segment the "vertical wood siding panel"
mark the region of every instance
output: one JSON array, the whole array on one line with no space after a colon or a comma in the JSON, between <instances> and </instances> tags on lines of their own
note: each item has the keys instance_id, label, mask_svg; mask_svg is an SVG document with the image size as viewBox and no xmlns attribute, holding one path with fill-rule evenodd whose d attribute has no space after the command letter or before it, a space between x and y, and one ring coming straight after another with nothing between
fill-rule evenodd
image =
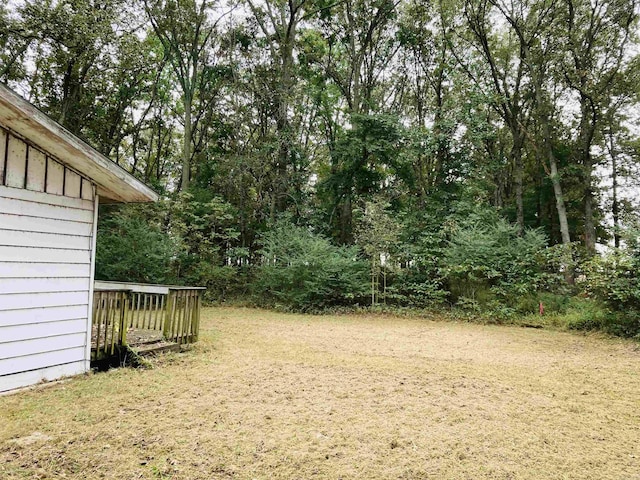
<instances>
[{"instance_id":1,"label":"vertical wood siding panel","mask_svg":"<svg viewBox=\"0 0 640 480\"><path fill-rule=\"evenodd\" d=\"M49 157L47 159L47 168L46 191L47 193L57 195L63 195L64 181L64 167L59 163Z\"/></svg>"},{"instance_id":2,"label":"vertical wood siding panel","mask_svg":"<svg viewBox=\"0 0 640 480\"><path fill-rule=\"evenodd\" d=\"M11 187L24 188L26 175L27 159L27 146L25 142L11 135L10 134L8 143L7 162L5 176L5 185Z\"/></svg>"},{"instance_id":3,"label":"vertical wood siding panel","mask_svg":"<svg viewBox=\"0 0 640 480\"><path fill-rule=\"evenodd\" d=\"M93 200L93 185L91 182L84 178L82 178L82 192L81 198L85 200Z\"/></svg>"},{"instance_id":4,"label":"vertical wood siding panel","mask_svg":"<svg viewBox=\"0 0 640 480\"><path fill-rule=\"evenodd\" d=\"M44 192L45 188L45 175L46 155L38 149L33 148L29 148L27 175L27 184L26 182L27 189L39 192Z\"/></svg>"},{"instance_id":5,"label":"vertical wood siding panel","mask_svg":"<svg viewBox=\"0 0 640 480\"><path fill-rule=\"evenodd\" d=\"M65 191L63 195L74 198L80 198L81 181L81 177L76 173L68 169L67 169L65 173L66 177L64 184Z\"/></svg>"},{"instance_id":6,"label":"vertical wood siding panel","mask_svg":"<svg viewBox=\"0 0 640 480\"><path fill-rule=\"evenodd\" d=\"M49 156L38 147L27 143L4 129L0 125L0 186L6 186L40 192L45 192L55 195L63 195L73 198L81 198L85 200L92 200L94 192L92 182Z\"/></svg>"},{"instance_id":7,"label":"vertical wood siding panel","mask_svg":"<svg viewBox=\"0 0 640 480\"><path fill-rule=\"evenodd\" d=\"M90 254L90 267L89 288L87 305L86 326L85 359L85 367L88 371L90 368L92 341L92 322L94 296L95 280L96 243L99 207L99 196L93 192L93 188L92 186L91 196L92 194L94 205L93 230L92 232Z\"/></svg>"},{"instance_id":8,"label":"vertical wood siding panel","mask_svg":"<svg viewBox=\"0 0 640 480\"><path fill-rule=\"evenodd\" d=\"M4 184L5 160L6 162L6 151L7 133L4 129L0 129L0 186Z\"/></svg>"}]
</instances>

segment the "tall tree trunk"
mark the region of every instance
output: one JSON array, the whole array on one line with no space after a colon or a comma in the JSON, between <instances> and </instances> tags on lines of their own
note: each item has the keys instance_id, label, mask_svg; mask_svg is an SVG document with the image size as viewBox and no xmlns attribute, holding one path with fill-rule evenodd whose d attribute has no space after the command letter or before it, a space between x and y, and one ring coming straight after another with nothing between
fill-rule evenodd
<instances>
[{"instance_id":1,"label":"tall tree trunk","mask_svg":"<svg viewBox=\"0 0 640 480\"><path fill-rule=\"evenodd\" d=\"M590 98L583 94L580 99L581 115L579 127L577 154L578 152L578 163L582 165L583 202L584 214L584 242L588 255L595 255L596 233L593 208L593 159L591 153L591 147L595 133L595 130L598 119L597 113L593 107ZM581 87L584 91L586 87L586 79L581 79Z\"/></svg>"},{"instance_id":2,"label":"tall tree trunk","mask_svg":"<svg viewBox=\"0 0 640 480\"><path fill-rule=\"evenodd\" d=\"M352 197L351 193L347 193L344 197L341 208L340 217L340 242L345 245L353 243L353 239L352 212Z\"/></svg>"},{"instance_id":3,"label":"tall tree trunk","mask_svg":"<svg viewBox=\"0 0 640 480\"><path fill-rule=\"evenodd\" d=\"M63 95L61 103L60 112L58 119L58 123L74 133L79 133L71 121L71 115L78 101L78 93L79 87L74 62L68 62L66 70L63 78L62 91Z\"/></svg>"},{"instance_id":4,"label":"tall tree trunk","mask_svg":"<svg viewBox=\"0 0 640 480\"><path fill-rule=\"evenodd\" d=\"M184 98L184 106L185 110L184 115L184 137L183 142L182 165L181 188L183 192L187 190L190 182L191 162L192 120L192 98L189 93L185 93Z\"/></svg>"},{"instance_id":5,"label":"tall tree trunk","mask_svg":"<svg viewBox=\"0 0 640 480\"><path fill-rule=\"evenodd\" d=\"M574 275L572 264L571 252L569 249L571 242L566 209L563 192L560 180L556 156L553 150L550 117L547 110L548 106L544 98L542 81L535 67L530 69L534 91L539 120L543 138L544 155L549 166L549 173L553 188L555 198L562 243L567 249L564 254L563 265L563 274L568 284L574 284Z\"/></svg>"},{"instance_id":6,"label":"tall tree trunk","mask_svg":"<svg viewBox=\"0 0 640 480\"><path fill-rule=\"evenodd\" d=\"M544 97L542 79L541 79L536 66L530 66L530 71L534 92L539 121L543 137L544 155L548 163L550 170L550 177L553 187L562 241L563 245L569 245L571 241L569 230L565 203L557 165L557 159L553 151L551 127L550 122L550 116L547 110L549 107ZM530 61L529 49L525 49L525 58Z\"/></svg>"},{"instance_id":7,"label":"tall tree trunk","mask_svg":"<svg viewBox=\"0 0 640 480\"><path fill-rule=\"evenodd\" d=\"M296 23L294 18L291 18L283 43L280 47L281 57L281 67L280 84L277 99L278 103L276 125L279 144L276 171L277 177L275 181L276 210L279 213L285 211L287 206L288 174L288 165L290 161L292 139L289 118L289 109L292 85L293 47L293 43L295 39L295 33ZM294 16L295 12L290 13Z\"/></svg>"},{"instance_id":8,"label":"tall tree trunk","mask_svg":"<svg viewBox=\"0 0 640 480\"><path fill-rule=\"evenodd\" d=\"M514 166L514 178L516 202L516 219L519 235L524 234L524 218L523 195L523 185L524 167L522 157L522 150L524 142L524 138L519 133L513 132L513 144L511 154Z\"/></svg>"},{"instance_id":9,"label":"tall tree trunk","mask_svg":"<svg viewBox=\"0 0 640 480\"><path fill-rule=\"evenodd\" d=\"M561 236L563 244L567 245L571 243L566 210L564 199L557 166L557 162L551 146L550 144L546 148L547 159L550 167L550 177L551 179L555 197Z\"/></svg>"},{"instance_id":10,"label":"tall tree trunk","mask_svg":"<svg viewBox=\"0 0 640 480\"><path fill-rule=\"evenodd\" d=\"M537 170L535 183L536 199L536 221L535 225L538 229L542 224L543 215L542 192L545 174L544 170L540 164L538 159Z\"/></svg>"},{"instance_id":11,"label":"tall tree trunk","mask_svg":"<svg viewBox=\"0 0 640 480\"><path fill-rule=\"evenodd\" d=\"M563 244L568 246L571 242L563 193L558 172L557 160L553 150L551 124L551 107L545 97L543 77L544 71L544 55L538 52L538 59L531 55L530 47L534 42L527 40L523 26L516 17L512 16L504 10L501 4L495 0L489 1L500 10L518 37L522 60L526 65L530 75L531 85L533 89L537 118L540 126L543 139L543 148L542 152L550 168L550 177L552 182ZM564 272L569 275L568 269ZM566 267L570 266L567 262Z\"/></svg>"},{"instance_id":12,"label":"tall tree trunk","mask_svg":"<svg viewBox=\"0 0 640 480\"><path fill-rule=\"evenodd\" d=\"M572 265L571 251L568 248L571 242L569 231L566 209L558 171L556 159L549 141L546 142L547 157L550 167L550 175L553 187L555 197L562 243L568 249L564 252L563 265L563 272L566 282L571 285L574 283L574 273Z\"/></svg>"},{"instance_id":13,"label":"tall tree trunk","mask_svg":"<svg viewBox=\"0 0 640 480\"><path fill-rule=\"evenodd\" d=\"M443 89L444 77L444 69L440 68L438 74L433 82L433 86L435 95L435 107L433 129L437 147L436 154L436 164L434 170L434 178L432 184L434 187L441 176L443 171L446 167L448 154L448 141L442 128L443 122L443 117L444 95Z\"/></svg>"},{"instance_id":14,"label":"tall tree trunk","mask_svg":"<svg viewBox=\"0 0 640 480\"><path fill-rule=\"evenodd\" d=\"M612 208L613 224L614 244L617 249L620 245L620 226L619 211L618 188L618 167L617 156L614 145L613 138L610 137L609 142L609 152L611 157L612 171L611 177L612 179Z\"/></svg>"},{"instance_id":15,"label":"tall tree trunk","mask_svg":"<svg viewBox=\"0 0 640 480\"><path fill-rule=\"evenodd\" d=\"M585 185L584 202L585 222L584 226L585 244L586 249L589 255L594 255L596 251L596 232L593 209L593 193L590 178L591 180L591 175L589 172L589 183Z\"/></svg>"}]
</instances>

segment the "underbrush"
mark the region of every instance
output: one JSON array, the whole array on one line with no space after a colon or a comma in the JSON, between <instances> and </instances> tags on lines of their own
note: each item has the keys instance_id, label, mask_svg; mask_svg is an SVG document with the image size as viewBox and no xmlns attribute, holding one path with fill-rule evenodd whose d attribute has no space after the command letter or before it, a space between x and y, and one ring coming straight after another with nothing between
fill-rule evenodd
<instances>
[{"instance_id":1,"label":"underbrush","mask_svg":"<svg viewBox=\"0 0 640 480\"><path fill-rule=\"evenodd\" d=\"M566 331L597 331L614 336L640 339L639 317L637 312L631 312L627 314L613 313L598 301L589 298L552 294L542 294L537 297L528 297L519 299L510 305L494 302L481 309L477 305L460 303L453 306L440 304L426 307L402 306L387 304L368 305L364 304L347 305L299 310L288 305L261 301L257 298L241 298L228 300L224 305L242 307L261 307L285 313L302 313L318 315L391 315L406 318L421 318L439 320L459 321L483 324L506 325ZM545 310L540 313L540 302Z\"/></svg>"}]
</instances>

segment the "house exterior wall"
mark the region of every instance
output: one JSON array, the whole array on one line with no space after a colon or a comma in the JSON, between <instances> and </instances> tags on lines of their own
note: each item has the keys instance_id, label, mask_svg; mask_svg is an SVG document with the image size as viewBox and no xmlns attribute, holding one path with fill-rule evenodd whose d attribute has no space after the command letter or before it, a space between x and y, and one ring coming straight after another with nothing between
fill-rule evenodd
<instances>
[{"instance_id":1,"label":"house exterior wall","mask_svg":"<svg viewBox=\"0 0 640 480\"><path fill-rule=\"evenodd\" d=\"M93 183L67 167L36 146L14 135L0 125L0 392L87 371L89 367L91 302L93 291L94 248L97 197Z\"/></svg>"}]
</instances>

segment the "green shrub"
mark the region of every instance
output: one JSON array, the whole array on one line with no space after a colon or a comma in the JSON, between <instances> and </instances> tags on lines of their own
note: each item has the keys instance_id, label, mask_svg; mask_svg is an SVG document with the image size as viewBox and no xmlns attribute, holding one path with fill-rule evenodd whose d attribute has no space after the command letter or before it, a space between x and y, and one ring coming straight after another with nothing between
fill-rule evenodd
<instances>
[{"instance_id":1,"label":"green shrub","mask_svg":"<svg viewBox=\"0 0 640 480\"><path fill-rule=\"evenodd\" d=\"M358 249L354 247L340 247L332 245L329 240L308 230L285 221L281 221L261 237L262 248L260 252L263 264L256 270L255 292L267 304L303 311L319 310L334 306L355 304L366 297L368 285L368 264L358 258Z\"/></svg>"},{"instance_id":2,"label":"green shrub","mask_svg":"<svg viewBox=\"0 0 640 480\"><path fill-rule=\"evenodd\" d=\"M640 277L638 273L640 269L640 249L637 230L627 232L626 239L627 243L626 247L612 250L604 255L595 257L584 266L584 285L586 293L592 298L600 301L607 308L607 315L600 321L600 328L611 334L628 337L640 336Z\"/></svg>"},{"instance_id":3,"label":"green shrub","mask_svg":"<svg viewBox=\"0 0 640 480\"><path fill-rule=\"evenodd\" d=\"M525 315L539 314L540 303L542 303L545 315L564 315L573 308L575 301L575 297L565 293L547 292L542 291L535 292L515 298L513 303L516 314Z\"/></svg>"},{"instance_id":4,"label":"green shrub","mask_svg":"<svg viewBox=\"0 0 640 480\"><path fill-rule=\"evenodd\" d=\"M107 213L99 219L96 252L96 279L104 280L149 283L166 283L172 281L172 259L175 254L176 246L170 237L163 232L158 208L154 205L123 206Z\"/></svg>"},{"instance_id":5,"label":"green shrub","mask_svg":"<svg viewBox=\"0 0 640 480\"><path fill-rule=\"evenodd\" d=\"M640 310L640 278L637 273L640 266L640 258L636 258L631 252L618 249L599 257L594 257L585 268L585 286L587 291L592 297L600 299L613 311L619 311Z\"/></svg>"},{"instance_id":6,"label":"green shrub","mask_svg":"<svg viewBox=\"0 0 640 480\"><path fill-rule=\"evenodd\" d=\"M449 287L453 300L466 305L476 304L478 309L500 310L502 313L514 311L519 299L526 297L545 288L548 280L545 270L544 252L546 245L546 237L538 230L528 230L520 237L517 227L500 218L487 219L486 213L481 219L473 215L466 219L456 222L451 229L450 238L444 252L441 263L441 273Z\"/></svg>"},{"instance_id":7,"label":"green shrub","mask_svg":"<svg viewBox=\"0 0 640 480\"><path fill-rule=\"evenodd\" d=\"M447 300L449 293L438 279L430 278L422 272L411 269L404 269L397 275L389 279L389 285L386 295L387 303L393 304L404 307L420 308L442 306Z\"/></svg>"},{"instance_id":8,"label":"green shrub","mask_svg":"<svg viewBox=\"0 0 640 480\"><path fill-rule=\"evenodd\" d=\"M607 313L600 302L590 298L578 297L577 296L569 297L558 296L559 300L563 298L566 299L554 307L553 302L545 304L545 317L553 317L558 325L571 330L599 330L602 326Z\"/></svg>"},{"instance_id":9,"label":"green shrub","mask_svg":"<svg viewBox=\"0 0 640 480\"><path fill-rule=\"evenodd\" d=\"M228 266L220 266L207 261L200 261L191 265L184 276L181 278L181 282L187 285L206 287L204 294L204 300L207 302L223 302L228 299L237 297L242 283L239 279L239 268Z\"/></svg>"}]
</instances>

